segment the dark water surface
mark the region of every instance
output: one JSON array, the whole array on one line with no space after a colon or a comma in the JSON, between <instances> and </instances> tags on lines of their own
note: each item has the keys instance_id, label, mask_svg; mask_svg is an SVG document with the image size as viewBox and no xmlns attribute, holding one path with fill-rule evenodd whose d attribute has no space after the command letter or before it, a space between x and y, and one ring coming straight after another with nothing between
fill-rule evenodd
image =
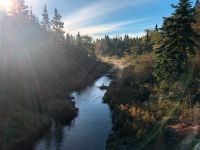
<instances>
[{"instance_id":1,"label":"dark water surface","mask_svg":"<svg viewBox=\"0 0 200 150\"><path fill-rule=\"evenodd\" d=\"M73 94L75 97L76 107L79 108L79 114L72 122L69 126L55 126L54 122L48 134L43 136L35 145L34 150L105 150L105 143L108 136L111 132L112 123L111 118L111 113L109 108L107 104L102 104L104 93L105 95L106 90L101 91L98 87L102 85L109 85L111 81L108 77L104 76L95 82L92 86L87 88L79 93L74 92Z\"/></svg>"}]
</instances>

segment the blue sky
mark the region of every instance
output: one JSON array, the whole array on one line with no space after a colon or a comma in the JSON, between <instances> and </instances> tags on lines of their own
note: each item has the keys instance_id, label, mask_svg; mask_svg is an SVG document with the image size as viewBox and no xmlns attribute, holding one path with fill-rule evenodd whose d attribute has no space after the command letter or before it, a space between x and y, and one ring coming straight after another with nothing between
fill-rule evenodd
<instances>
[{"instance_id":1,"label":"blue sky","mask_svg":"<svg viewBox=\"0 0 200 150\"><path fill-rule=\"evenodd\" d=\"M164 17L169 16L172 12L171 4L177 4L179 0L26 0L26 4L32 5L34 13L38 15L41 15L45 2L48 8L49 13L51 16L55 6L62 16L65 23L65 31L71 34L76 34L79 30L81 34L86 34L97 38L105 35L106 34L113 36L128 34L132 36L140 36L144 34L144 30L148 28L154 28L156 24L161 25ZM192 1L195 2L195 0Z\"/></svg>"}]
</instances>

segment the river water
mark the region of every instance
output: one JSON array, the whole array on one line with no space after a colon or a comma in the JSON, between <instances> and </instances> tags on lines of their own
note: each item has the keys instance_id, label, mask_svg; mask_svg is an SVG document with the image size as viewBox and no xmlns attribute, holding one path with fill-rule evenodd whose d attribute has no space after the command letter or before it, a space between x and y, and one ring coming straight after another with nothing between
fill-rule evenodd
<instances>
[{"instance_id":1,"label":"river water","mask_svg":"<svg viewBox=\"0 0 200 150\"><path fill-rule=\"evenodd\" d=\"M105 150L105 146L106 140L111 132L112 125L111 114L110 110L107 104L102 104L104 93L105 95L106 90L100 90L98 87L104 84L104 85L108 86L112 80L105 76L104 76L99 79L91 86L79 93L76 92L72 93L75 98L76 106L79 110L78 116L72 121L70 125L66 126L57 126L53 123L51 128L48 134L44 135L34 146L34 150Z\"/></svg>"}]
</instances>

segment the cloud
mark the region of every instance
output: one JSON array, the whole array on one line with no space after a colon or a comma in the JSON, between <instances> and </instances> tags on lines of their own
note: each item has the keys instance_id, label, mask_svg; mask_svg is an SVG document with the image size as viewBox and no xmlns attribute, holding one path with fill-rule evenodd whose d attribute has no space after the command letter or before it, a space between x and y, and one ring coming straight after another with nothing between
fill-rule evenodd
<instances>
[{"instance_id":1,"label":"cloud","mask_svg":"<svg viewBox=\"0 0 200 150\"><path fill-rule=\"evenodd\" d=\"M74 28L75 27L81 27L91 23L93 21L97 19L99 19L99 17L103 17L111 13L126 7L133 6L131 7L137 6L149 1L149 0L110 0L104 0L100 1L97 1L93 3L88 6L82 8L77 11L72 13L64 18L65 26L66 31L68 29L70 30Z\"/></svg>"},{"instance_id":2,"label":"cloud","mask_svg":"<svg viewBox=\"0 0 200 150\"><path fill-rule=\"evenodd\" d=\"M83 35L89 35L95 38L95 39L98 38L103 37L106 33L107 35L108 33L111 37L118 36L116 35L121 36L125 34L129 34L127 33L113 34L109 34L114 31L119 31L121 27L123 30L123 27L129 25L133 24L136 25L147 21L151 19L135 19L137 20L132 20L119 22L107 24L103 24L99 25L91 26L80 28L75 29L68 32L69 33L74 35L78 33L79 32ZM136 33L130 34L131 36L136 37L140 37L145 33L143 32L140 32Z\"/></svg>"}]
</instances>

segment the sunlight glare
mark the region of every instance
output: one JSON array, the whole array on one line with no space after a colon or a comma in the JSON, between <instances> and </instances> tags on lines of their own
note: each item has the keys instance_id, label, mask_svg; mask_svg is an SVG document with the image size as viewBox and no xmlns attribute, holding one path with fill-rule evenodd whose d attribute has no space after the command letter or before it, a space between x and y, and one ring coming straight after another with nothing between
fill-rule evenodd
<instances>
[{"instance_id":1,"label":"sunlight glare","mask_svg":"<svg viewBox=\"0 0 200 150\"><path fill-rule=\"evenodd\" d=\"M11 5L11 0L0 0L0 8L5 8L6 11L8 11Z\"/></svg>"}]
</instances>

